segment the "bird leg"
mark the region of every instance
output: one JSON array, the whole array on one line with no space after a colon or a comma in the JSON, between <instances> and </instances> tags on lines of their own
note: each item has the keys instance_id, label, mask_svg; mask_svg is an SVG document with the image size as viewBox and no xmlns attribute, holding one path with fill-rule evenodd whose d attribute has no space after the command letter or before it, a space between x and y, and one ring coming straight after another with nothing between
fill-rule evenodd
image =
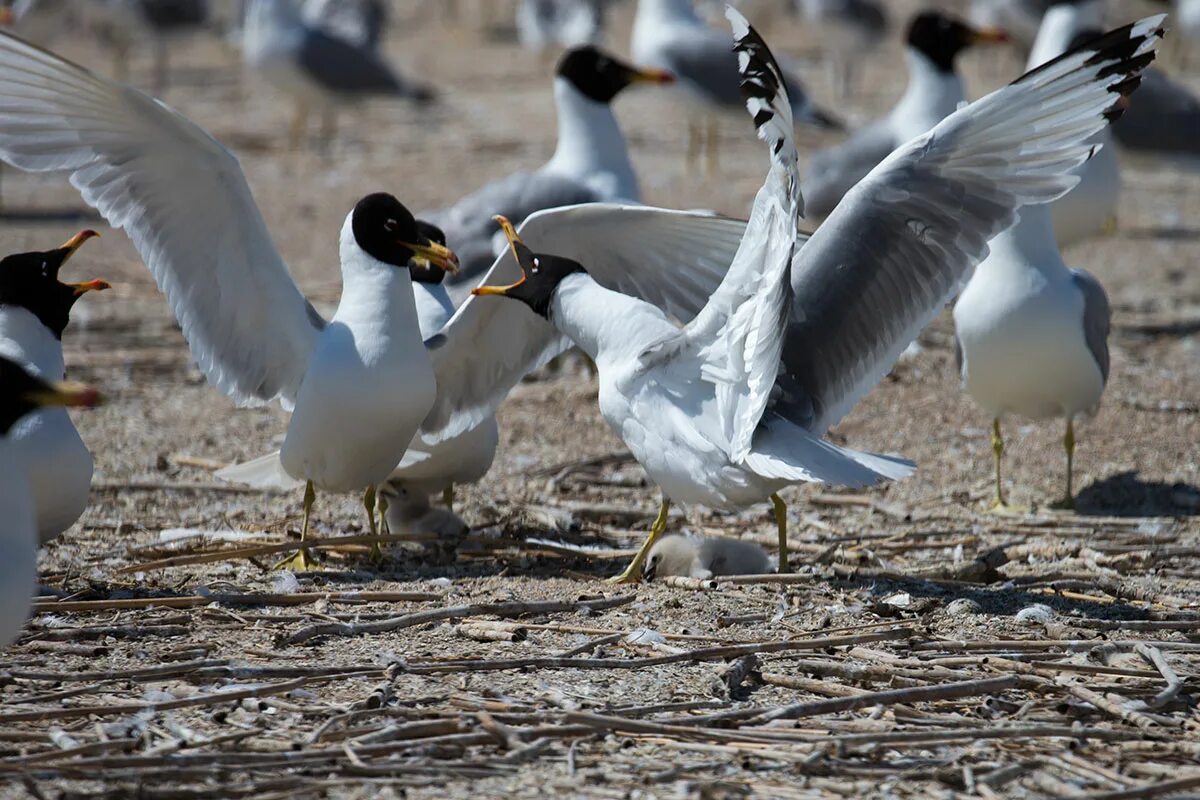
<instances>
[{"instance_id":1,"label":"bird leg","mask_svg":"<svg viewBox=\"0 0 1200 800\"><path fill-rule=\"evenodd\" d=\"M701 149L702 127L695 119L689 118L687 125L688 129L687 142L687 147L685 159L685 172L690 170L691 167L698 161Z\"/></svg>"},{"instance_id":2,"label":"bird leg","mask_svg":"<svg viewBox=\"0 0 1200 800\"><path fill-rule=\"evenodd\" d=\"M1063 443L1067 458L1066 487L1066 493L1064 497L1052 505L1053 508L1065 510L1075 510L1075 501L1073 491L1073 457L1076 441L1073 426L1073 418L1068 418Z\"/></svg>"},{"instance_id":3,"label":"bird leg","mask_svg":"<svg viewBox=\"0 0 1200 800\"><path fill-rule=\"evenodd\" d=\"M307 537L310 521L312 507L315 501L315 492L312 480L306 481L303 503L303 519L301 537L301 546L293 555L278 562L273 566L276 570L285 569L296 572L303 572L316 568L317 564L304 544Z\"/></svg>"},{"instance_id":4,"label":"bird leg","mask_svg":"<svg viewBox=\"0 0 1200 800\"><path fill-rule=\"evenodd\" d=\"M363 497L363 505L366 512L371 536L378 536L379 530L376 521L377 491L374 484L368 486ZM371 542L369 557L374 563L382 560L382 552L380 542Z\"/></svg>"},{"instance_id":5,"label":"bird leg","mask_svg":"<svg viewBox=\"0 0 1200 800\"><path fill-rule=\"evenodd\" d=\"M306 126L308 111L307 106L302 102L297 102L292 124L289 131L289 149L294 151L300 148L301 142Z\"/></svg>"},{"instance_id":6,"label":"bird leg","mask_svg":"<svg viewBox=\"0 0 1200 800\"><path fill-rule=\"evenodd\" d=\"M787 522L787 505L777 493L771 495L771 500L778 533L779 563L778 570L780 574L790 573L788 559Z\"/></svg>"},{"instance_id":7,"label":"bird leg","mask_svg":"<svg viewBox=\"0 0 1200 800\"><path fill-rule=\"evenodd\" d=\"M994 418L991 439L994 458L995 474L995 500L988 510L994 513L1004 514L1018 512L1022 510L1007 503L1004 496L1002 480L1002 458L1005 448L1001 432L999 418Z\"/></svg>"},{"instance_id":8,"label":"bird leg","mask_svg":"<svg viewBox=\"0 0 1200 800\"><path fill-rule=\"evenodd\" d=\"M454 486L451 484L444 489L442 495L444 504L448 510L453 511L455 496Z\"/></svg>"},{"instance_id":9,"label":"bird leg","mask_svg":"<svg viewBox=\"0 0 1200 800\"><path fill-rule=\"evenodd\" d=\"M387 514L389 507L389 502L385 494L379 493L377 503L379 518L380 528L384 535L391 535L390 524L387 518Z\"/></svg>"},{"instance_id":10,"label":"bird leg","mask_svg":"<svg viewBox=\"0 0 1200 800\"><path fill-rule=\"evenodd\" d=\"M634 558L621 574L607 579L609 584L637 583L641 578L643 565L650 551L666 530L671 501L664 496L662 500L659 513L652 526L649 534Z\"/></svg>"},{"instance_id":11,"label":"bird leg","mask_svg":"<svg viewBox=\"0 0 1200 800\"><path fill-rule=\"evenodd\" d=\"M707 122L705 137L706 137L706 148L705 171L706 177L711 177L717 172L718 166L719 144L719 130L717 122L714 118L709 118Z\"/></svg>"}]
</instances>

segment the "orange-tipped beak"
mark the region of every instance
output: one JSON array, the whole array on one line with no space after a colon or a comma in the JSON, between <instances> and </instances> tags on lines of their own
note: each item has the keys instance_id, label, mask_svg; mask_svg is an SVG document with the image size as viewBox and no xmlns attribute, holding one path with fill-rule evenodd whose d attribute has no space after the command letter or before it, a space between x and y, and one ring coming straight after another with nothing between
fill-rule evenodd
<instances>
[{"instance_id":1,"label":"orange-tipped beak","mask_svg":"<svg viewBox=\"0 0 1200 800\"><path fill-rule=\"evenodd\" d=\"M675 76L670 72L665 70L653 68L643 68L635 71L633 77L633 82L638 83L671 84L675 82Z\"/></svg>"},{"instance_id":2,"label":"orange-tipped beak","mask_svg":"<svg viewBox=\"0 0 1200 800\"><path fill-rule=\"evenodd\" d=\"M67 253L63 260L63 264L81 247L83 243L92 238L99 238L99 234L95 230L86 229L76 234L61 246L61 249L65 249Z\"/></svg>"},{"instance_id":3,"label":"orange-tipped beak","mask_svg":"<svg viewBox=\"0 0 1200 800\"><path fill-rule=\"evenodd\" d=\"M49 382L46 387L29 393L26 399L30 402L42 407L70 406L79 407L94 407L103 403L104 399L100 392L93 387L84 384L64 381L65 382Z\"/></svg>"},{"instance_id":4,"label":"orange-tipped beak","mask_svg":"<svg viewBox=\"0 0 1200 800\"><path fill-rule=\"evenodd\" d=\"M502 215L497 215L492 218L500 225L508 241L514 258L520 267L520 259L517 249L517 245L524 245L514 227L508 219ZM476 296L491 295L503 296L508 292L524 283L527 277L524 273L524 268L522 266L522 278L509 286L483 286L474 288L471 293Z\"/></svg>"},{"instance_id":5,"label":"orange-tipped beak","mask_svg":"<svg viewBox=\"0 0 1200 800\"><path fill-rule=\"evenodd\" d=\"M995 27L983 27L975 30L972 37L972 44L997 43L1006 43L1012 40L1006 30Z\"/></svg>"},{"instance_id":6,"label":"orange-tipped beak","mask_svg":"<svg viewBox=\"0 0 1200 800\"><path fill-rule=\"evenodd\" d=\"M4 7L0 7L0 26L11 26L17 21L14 13L11 8L6 6Z\"/></svg>"},{"instance_id":7,"label":"orange-tipped beak","mask_svg":"<svg viewBox=\"0 0 1200 800\"><path fill-rule=\"evenodd\" d=\"M422 265L436 267L452 274L456 274L459 270L459 257L448 247L433 241L429 241L424 244L401 242L401 245L413 251L415 255L414 260Z\"/></svg>"},{"instance_id":8,"label":"orange-tipped beak","mask_svg":"<svg viewBox=\"0 0 1200 800\"><path fill-rule=\"evenodd\" d=\"M76 296L80 296L92 291L102 291L112 288L111 284L103 280L98 279L94 279L84 282L67 284L74 289Z\"/></svg>"}]
</instances>

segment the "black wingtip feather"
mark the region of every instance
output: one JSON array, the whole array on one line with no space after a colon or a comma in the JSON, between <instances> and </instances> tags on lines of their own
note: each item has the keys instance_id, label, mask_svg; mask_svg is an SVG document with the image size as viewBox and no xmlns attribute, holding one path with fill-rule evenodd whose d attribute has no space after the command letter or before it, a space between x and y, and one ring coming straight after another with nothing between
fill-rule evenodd
<instances>
[{"instance_id":1,"label":"black wingtip feather","mask_svg":"<svg viewBox=\"0 0 1200 800\"><path fill-rule=\"evenodd\" d=\"M1139 20L1100 34L1081 34L1072 42L1073 46L1064 54L1029 71L1012 83L1017 84L1024 82L1064 60L1083 52L1093 53L1084 63L1087 67L1113 61L1096 75L1100 78L1120 74L1137 75L1156 59L1156 50L1139 53L1148 40L1161 39L1166 30L1160 26L1135 34L1135 29L1146 24L1147 20ZM1126 90L1119 88L1128 85L1127 80L1110 87L1114 91L1118 91L1125 95L1137 88L1136 83Z\"/></svg>"}]
</instances>

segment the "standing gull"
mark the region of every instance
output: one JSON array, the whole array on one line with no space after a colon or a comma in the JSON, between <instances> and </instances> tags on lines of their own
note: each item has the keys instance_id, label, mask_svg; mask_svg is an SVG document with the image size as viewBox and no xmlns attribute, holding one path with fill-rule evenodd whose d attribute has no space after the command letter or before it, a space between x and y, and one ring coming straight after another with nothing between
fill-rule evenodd
<instances>
[{"instance_id":1,"label":"standing gull","mask_svg":"<svg viewBox=\"0 0 1200 800\"><path fill-rule=\"evenodd\" d=\"M682 329L652 307L597 285L580 262L530 251L510 229L506 230L526 275L514 285L482 287L475 292L517 298L592 355L600 371L600 413L664 493L661 509L646 543L618 581L636 580L647 554L665 530L671 501L734 509L771 499L778 524L781 572L787 570L786 508L777 491L798 481L821 481L860 487L910 473L911 463L837 447L821 438L884 374L988 251L986 242L1014 223L1018 207L1055 200L1077 181L1070 172L1094 152L1086 139L1106 125L1153 56L1161 16L1116 31L1099 46L1072 52L950 115L929 132L898 148L850 192L803 247L796 227L802 207L789 109L781 75L764 43L736 12L730 9L750 108L761 137L770 143L772 166L733 264L704 309Z\"/></svg>"},{"instance_id":2,"label":"standing gull","mask_svg":"<svg viewBox=\"0 0 1200 800\"><path fill-rule=\"evenodd\" d=\"M710 168L715 167L718 148L716 119L712 112L738 113L743 108L737 60L729 46L728 37L707 25L696 12L692 0L637 0L637 8L631 41L631 54L635 61L665 69L676 76L678 87L695 107L696 118L689 121L689 161L699 153L702 132L707 143L707 162ZM828 128L840 128L841 124L810 101L797 75L789 71L784 77L796 120Z\"/></svg>"},{"instance_id":3,"label":"standing gull","mask_svg":"<svg viewBox=\"0 0 1200 800\"><path fill-rule=\"evenodd\" d=\"M114 226L125 229L175 312L196 361L211 383L242 405L261 405L277 400L292 412L282 450L282 466L291 477L306 481L303 535L307 533L315 486L334 493L367 489L368 520L374 524L374 485L388 476L431 407L436 393L433 372L418 329L409 265L415 256L446 270L454 268L454 254L422 237L410 212L390 194L371 194L360 200L346 218L338 239L344 290L335 316L326 323L305 299L274 246L236 159L212 137L175 111L135 90L106 80L10 36L0 34L0 66L9 78L0 89L0 158L17 167L33 171L66 171L84 198ZM291 563L298 569L310 565L303 547Z\"/></svg>"},{"instance_id":4,"label":"standing gull","mask_svg":"<svg viewBox=\"0 0 1200 800\"><path fill-rule=\"evenodd\" d=\"M59 280L59 271L84 242L96 236L95 231L84 230L54 250L9 255L0 262L0 355L15 361L45 380L64 380L65 374L62 338L72 308L83 294L108 288L108 283L98 280L65 284ZM10 446L23 466L35 506L40 544L51 541L76 522L88 504L94 461L64 408L48 408L29 414L8 432Z\"/></svg>"},{"instance_id":5,"label":"standing gull","mask_svg":"<svg viewBox=\"0 0 1200 800\"><path fill-rule=\"evenodd\" d=\"M594 47L586 46L565 52L555 69L554 92L558 126L558 142L551 160L533 172L517 172L488 184L460 199L451 207L421 215L444 230L448 241L462 260L462 271L451 283L451 295L459 301L491 265L497 254L492 240L500 228L491 218L498 213L518 224L533 212L548 208L603 201L640 201L640 191L623 133L610 105L620 92L636 83L670 83L672 76L660 70L635 68Z\"/></svg>"},{"instance_id":6,"label":"standing gull","mask_svg":"<svg viewBox=\"0 0 1200 800\"><path fill-rule=\"evenodd\" d=\"M537 51L542 51L552 46L569 47L601 44L604 37L605 15L611 0L520 0L517 6L515 19L518 41L526 48Z\"/></svg>"},{"instance_id":7,"label":"standing gull","mask_svg":"<svg viewBox=\"0 0 1200 800\"><path fill-rule=\"evenodd\" d=\"M434 97L430 90L403 77L382 59L371 47L355 45L305 22L293 0L252 0L244 26L243 45L245 62L275 87L293 96L297 109L290 130L289 143L293 148L300 143L311 106L321 110L324 118L323 140L327 145L333 137L337 109L370 99L409 99L423 104Z\"/></svg>"},{"instance_id":8,"label":"standing gull","mask_svg":"<svg viewBox=\"0 0 1200 800\"><path fill-rule=\"evenodd\" d=\"M6 647L16 639L28 618L37 581L38 520L35 501L26 478L26 469L10 438L11 431L28 415L41 409L66 406L94 406L101 400L95 390L73 384L47 382L10 359L0 356L0 493L0 585L0 647Z\"/></svg>"},{"instance_id":9,"label":"standing gull","mask_svg":"<svg viewBox=\"0 0 1200 800\"><path fill-rule=\"evenodd\" d=\"M1055 505L1070 509L1074 504L1072 473L1075 443L1074 417L1098 407L1109 373L1108 337L1111 317L1108 300L1100 283L1086 271L1066 267L1059 252L1049 212L1042 205L1022 208L1020 223L991 241L991 255L980 264L955 306L956 351L964 389L992 418L992 446L995 464L995 510L1007 510L1000 468L1004 449L1000 420L1009 412L1035 419L1064 418L1067 426L1063 441L1067 457L1065 496Z\"/></svg>"},{"instance_id":10,"label":"standing gull","mask_svg":"<svg viewBox=\"0 0 1200 800\"><path fill-rule=\"evenodd\" d=\"M975 29L954 18L936 11L927 11L917 15L910 23L905 41L909 76L907 89L899 101L885 117L861 127L845 143L813 153L803 180L807 213L813 217L824 217L831 213L846 193L897 147L930 129L955 110L965 97L962 79L957 73L955 63L960 52L976 43L1005 41L1005 35L997 29Z\"/></svg>"}]
</instances>

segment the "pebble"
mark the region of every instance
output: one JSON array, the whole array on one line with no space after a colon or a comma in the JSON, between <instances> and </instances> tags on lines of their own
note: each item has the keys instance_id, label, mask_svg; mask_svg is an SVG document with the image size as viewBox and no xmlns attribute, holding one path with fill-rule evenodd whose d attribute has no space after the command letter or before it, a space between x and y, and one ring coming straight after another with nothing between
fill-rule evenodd
<instances>
[{"instance_id":1,"label":"pebble","mask_svg":"<svg viewBox=\"0 0 1200 800\"><path fill-rule=\"evenodd\" d=\"M947 612L952 615L962 616L978 614L982 611L980 604L974 600L967 598L960 598L951 602L947 607Z\"/></svg>"},{"instance_id":2,"label":"pebble","mask_svg":"<svg viewBox=\"0 0 1200 800\"><path fill-rule=\"evenodd\" d=\"M1020 623L1033 625L1038 624L1046 624L1054 617L1055 613L1050 607L1043 604L1035 604L1031 606L1023 609L1016 614L1016 621Z\"/></svg>"}]
</instances>

